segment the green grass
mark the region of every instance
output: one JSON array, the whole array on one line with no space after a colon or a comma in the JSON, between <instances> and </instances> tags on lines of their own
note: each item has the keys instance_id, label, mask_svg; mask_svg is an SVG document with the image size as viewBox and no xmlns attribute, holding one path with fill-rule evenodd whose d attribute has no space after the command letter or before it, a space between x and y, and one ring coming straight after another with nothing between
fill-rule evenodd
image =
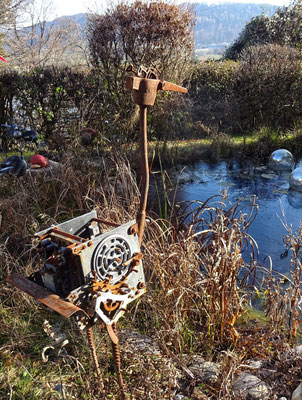
<instances>
[{"instance_id":1,"label":"green grass","mask_svg":"<svg viewBox=\"0 0 302 400\"><path fill-rule=\"evenodd\" d=\"M20 152L18 151L11 151L6 154L2 152L0 152L0 162L3 162L7 157L14 156L20 156ZM28 162L31 156L37 153L36 151L28 150L23 152L23 158Z\"/></svg>"},{"instance_id":2,"label":"green grass","mask_svg":"<svg viewBox=\"0 0 302 400\"><path fill-rule=\"evenodd\" d=\"M198 139L176 140L171 140L166 142L155 141L149 143L149 155L150 159L154 158L156 163L160 158L163 165L169 165L186 164L202 160L207 160L218 161L221 159L227 159L235 156L251 157L261 155L263 160L274 150L282 147L292 151L294 155L299 153L301 149L301 130L298 129L282 133L264 127L246 135L240 134L234 134L228 135L224 134Z\"/></svg>"}]
</instances>

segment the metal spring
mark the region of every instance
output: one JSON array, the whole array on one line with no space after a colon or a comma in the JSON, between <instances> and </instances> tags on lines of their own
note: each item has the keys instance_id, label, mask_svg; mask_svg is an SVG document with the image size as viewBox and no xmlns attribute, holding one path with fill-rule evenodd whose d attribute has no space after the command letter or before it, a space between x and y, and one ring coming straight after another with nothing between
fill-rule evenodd
<instances>
[{"instance_id":1,"label":"metal spring","mask_svg":"<svg viewBox=\"0 0 302 400\"><path fill-rule=\"evenodd\" d=\"M120 356L119 343L117 342L116 344L112 342L112 348L115 365L115 368L119 385L121 390L122 398L125 399L124 385L122 376L121 371L121 361ZM116 336L117 336L117 328L116 323L113 323L112 325L112 329Z\"/></svg>"},{"instance_id":2,"label":"metal spring","mask_svg":"<svg viewBox=\"0 0 302 400\"><path fill-rule=\"evenodd\" d=\"M99 385L102 390L104 388L104 384L101 378L101 373L97 356L95 344L94 336L92 327L91 327L87 329L87 335L88 343L93 361L96 369L97 375L99 379Z\"/></svg>"}]
</instances>

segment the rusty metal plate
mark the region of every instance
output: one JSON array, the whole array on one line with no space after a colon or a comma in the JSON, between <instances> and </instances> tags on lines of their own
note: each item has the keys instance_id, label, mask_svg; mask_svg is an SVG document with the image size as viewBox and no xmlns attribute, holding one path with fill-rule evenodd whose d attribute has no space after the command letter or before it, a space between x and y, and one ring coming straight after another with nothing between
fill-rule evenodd
<instances>
[{"instance_id":1,"label":"rusty metal plate","mask_svg":"<svg viewBox=\"0 0 302 400\"><path fill-rule=\"evenodd\" d=\"M77 312L85 313L83 314L87 315L85 311L71 303L67 302L57 295L52 293L18 273L14 272L7 277L6 281L24 292L28 294L36 300L41 303L64 316L64 317L68 318Z\"/></svg>"}]
</instances>

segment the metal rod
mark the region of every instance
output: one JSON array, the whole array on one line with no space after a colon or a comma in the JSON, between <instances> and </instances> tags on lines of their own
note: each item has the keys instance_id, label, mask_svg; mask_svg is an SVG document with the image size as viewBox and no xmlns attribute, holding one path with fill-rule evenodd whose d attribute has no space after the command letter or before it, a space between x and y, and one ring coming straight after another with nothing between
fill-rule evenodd
<instances>
[{"instance_id":1,"label":"metal rod","mask_svg":"<svg viewBox=\"0 0 302 400\"><path fill-rule=\"evenodd\" d=\"M140 136L139 145L140 159L141 179L142 177L141 186L141 193L140 204L138 214L138 227L139 235L138 233L139 240L139 244L141 247L144 230L146 215L146 209L148 196L149 184L149 175L148 154L147 131L147 105L140 105Z\"/></svg>"}]
</instances>

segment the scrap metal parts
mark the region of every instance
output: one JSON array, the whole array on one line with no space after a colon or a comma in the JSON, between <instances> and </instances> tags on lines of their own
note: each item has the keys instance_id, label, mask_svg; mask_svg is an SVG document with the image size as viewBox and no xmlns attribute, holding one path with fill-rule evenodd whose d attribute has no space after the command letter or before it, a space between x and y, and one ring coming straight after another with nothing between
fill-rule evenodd
<instances>
[{"instance_id":1,"label":"scrap metal parts","mask_svg":"<svg viewBox=\"0 0 302 400\"><path fill-rule=\"evenodd\" d=\"M86 214L40 232L36 234L38 240L42 264L39 270L27 279L16 273L11 274L6 280L52 309L67 317L74 316L80 328L90 327L94 324L102 321L109 325L116 322L126 310L128 304L143 294L146 290L136 222L134 220L122 225L98 219L95 211Z\"/></svg>"}]
</instances>

